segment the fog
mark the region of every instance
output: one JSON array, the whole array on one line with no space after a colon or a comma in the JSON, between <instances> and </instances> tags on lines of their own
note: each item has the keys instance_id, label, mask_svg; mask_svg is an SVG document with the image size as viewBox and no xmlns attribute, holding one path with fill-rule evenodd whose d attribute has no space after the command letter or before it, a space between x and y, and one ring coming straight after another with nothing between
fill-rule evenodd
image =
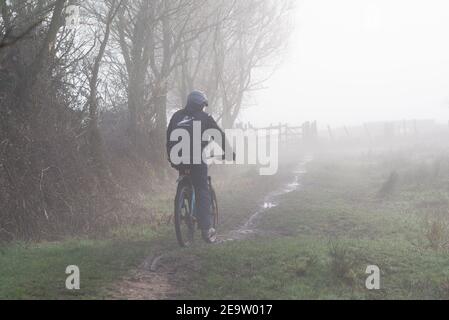
<instances>
[{"instance_id":1,"label":"fog","mask_svg":"<svg viewBox=\"0 0 449 320\"><path fill-rule=\"evenodd\" d=\"M252 95L249 105L239 119L259 125L282 122L298 124L308 120L318 120L321 125L349 125L372 121L412 119L432 119L446 123L449 118L449 2L442 0L421 1L399 0L390 1L356 0L305 0L299 1L289 47L282 64L274 75L265 85L265 89Z\"/></svg>"},{"instance_id":2,"label":"fog","mask_svg":"<svg viewBox=\"0 0 449 320\"><path fill-rule=\"evenodd\" d=\"M268 300L430 300L449 300L449 0L83 0L0 0L0 300L182 300L176 304L158 304L167 315L232 315L273 315L285 309ZM215 300L243 302L209 306ZM249 303L249 299L271 303Z\"/></svg>"}]
</instances>

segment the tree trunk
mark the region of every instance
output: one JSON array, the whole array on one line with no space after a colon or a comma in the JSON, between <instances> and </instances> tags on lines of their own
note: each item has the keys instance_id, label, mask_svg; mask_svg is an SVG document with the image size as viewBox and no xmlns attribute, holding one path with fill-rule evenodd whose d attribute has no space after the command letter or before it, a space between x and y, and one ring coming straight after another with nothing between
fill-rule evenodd
<instances>
[{"instance_id":1,"label":"tree trunk","mask_svg":"<svg viewBox=\"0 0 449 320\"><path fill-rule=\"evenodd\" d=\"M166 85L164 85L156 92L156 96L154 98L154 104L156 112L156 124L153 136L154 141L153 146L155 149L154 151L155 161L161 170L165 167L167 162L165 149L166 139L166 132L168 124L167 115L167 96L168 90Z\"/></svg>"},{"instance_id":2,"label":"tree trunk","mask_svg":"<svg viewBox=\"0 0 449 320\"><path fill-rule=\"evenodd\" d=\"M29 67L29 71L17 88L16 96L18 97L19 107L24 108L26 107L27 101L30 97L33 87L39 75L46 64L51 54L53 53L57 35L58 32L63 23L63 19L62 14L65 6L66 0L56 0L49 29L38 54Z\"/></svg>"},{"instance_id":3,"label":"tree trunk","mask_svg":"<svg viewBox=\"0 0 449 320\"><path fill-rule=\"evenodd\" d=\"M89 139L91 159L93 160L94 166L102 184L105 186L110 177L110 171L105 159L105 153L103 140L98 125L98 80L101 64L111 32L111 25L118 8L115 7L115 0L112 4L107 17L105 33L100 46L99 52L95 60L92 70L92 74L90 80L89 117L90 117L89 128Z\"/></svg>"},{"instance_id":4,"label":"tree trunk","mask_svg":"<svg viewBox=\"0 0 449 320\"><path fill-rule=\"evenodd\" d=\"M135 65L134 69L129 76L128 87L128 97L129 119L129 132L131 141L133 145L137 148L141 147L141 143L143 132L143 116L144 94L145 74L140 67Z\"/></svg>"}]
</instances>

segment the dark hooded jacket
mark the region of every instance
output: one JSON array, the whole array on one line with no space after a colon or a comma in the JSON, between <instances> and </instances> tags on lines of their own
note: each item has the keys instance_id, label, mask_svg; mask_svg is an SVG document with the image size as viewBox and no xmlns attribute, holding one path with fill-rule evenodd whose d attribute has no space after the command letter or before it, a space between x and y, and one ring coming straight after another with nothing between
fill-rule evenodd
<instances>
[{"instance_id":1,"label":"dark hooded jacket","mask_svg":"<svg viewBox=\"0 0 449 320\"><path fill-rule=\"evenodd\" d=\"M193 122L197 121L201 122L201 137L203 136L204 132L210 129L216 129L222 134L222 148L224 151L227 144L225 134L221 128L218 125L211 115L203 111L203 106L190 101L189 101L184 109L177 111L172 117L167 130L167 142L166 146L169 160L170 162L170 155L171 149L180 141L170 141L171 133L176 129L182 128L189 131L191 139L191 164L193 160L192 149L193 151ZM201 141L202 151L208 146L211 141L207 142Z\"/></svg>"}]
</instances>

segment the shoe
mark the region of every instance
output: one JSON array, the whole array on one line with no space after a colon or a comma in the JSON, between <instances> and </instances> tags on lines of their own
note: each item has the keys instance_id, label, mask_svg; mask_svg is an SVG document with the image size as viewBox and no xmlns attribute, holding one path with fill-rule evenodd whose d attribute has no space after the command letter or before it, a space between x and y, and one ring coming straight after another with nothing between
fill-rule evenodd
<instances>
[{"instance_id":1,"label":"shoe","mask_svg":"<svg viewBox=\"0 0 449 320\"><path fill-rule=\"evenodd\" d=\"M217 238L217 233L215 229L213 228L209 228L211 229L202 230L202 237L204 241L210 244L212 244L216 242Z\"/></svg>"}]
</instances>

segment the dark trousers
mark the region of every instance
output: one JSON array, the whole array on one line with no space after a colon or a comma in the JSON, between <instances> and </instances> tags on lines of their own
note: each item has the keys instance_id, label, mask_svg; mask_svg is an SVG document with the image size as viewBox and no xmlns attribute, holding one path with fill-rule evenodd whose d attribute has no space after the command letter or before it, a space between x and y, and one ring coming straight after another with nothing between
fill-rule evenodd
<instances>
[{"instance_id":1,"label":"dark trousers","mask_svg":"<svg viewBox=\"0 0 449 320\"><path fill-rule=\"evenodd\" d=\"M208 181L208 167L205 163L200 165L191 165L191 174L192 182L195 188L196 200L197 215L199 222L200 228L203 230L211 228L213 219L211 212L211 200Z\"/></svg>"}]
</instances>

